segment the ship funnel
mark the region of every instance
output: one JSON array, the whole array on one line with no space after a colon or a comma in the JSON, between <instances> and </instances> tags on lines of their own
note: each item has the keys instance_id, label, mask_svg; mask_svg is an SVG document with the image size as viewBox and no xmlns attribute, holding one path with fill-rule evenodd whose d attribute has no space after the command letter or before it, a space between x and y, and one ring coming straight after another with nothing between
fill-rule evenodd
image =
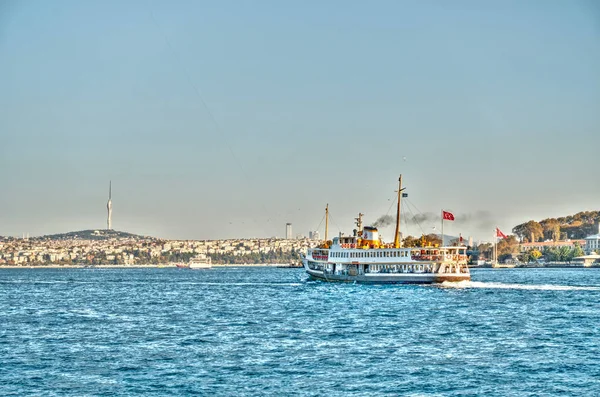
<instances>
[{"instance_id":1,"label":"ship funnel","mask_svg":"<svg viewBox=\"0 0 600 397\"><path fill-rule=\"evenodd\" d=\"M378 229L374 227L365 226L363 229L362 234L361 236L363 245L368 246L372 248L378 248L380 244L380 241L378 233Z\"/></svg>"}]
</instances>

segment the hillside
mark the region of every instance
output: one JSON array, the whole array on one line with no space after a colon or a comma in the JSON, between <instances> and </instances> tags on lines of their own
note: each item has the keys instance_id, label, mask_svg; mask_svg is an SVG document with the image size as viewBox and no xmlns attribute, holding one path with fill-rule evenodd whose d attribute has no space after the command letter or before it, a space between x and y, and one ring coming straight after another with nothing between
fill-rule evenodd
<instances>
[{"instance_id":1,"label":"hillside","mask_svg":"<svg viewBox=\"0 0 600 397\"><path fill-rule=\"evenodd\" d=\"M59 234L47 235L39 237L31 238L31 240L70 240L74 239L87 240L99 240L122 239L151 240L156 238L143 236L121 231L96 229L97 230L88 230L76 231Z\"/></svg>"},{"instance_id":2,"label":"hillside","mask_svg":"<svg viewBox=\"0 0 600 397\"><path fill-rule=\"evenodd\" d=\"M598 225L600 222L600 211L584 211L576 214L557 218L549 218L539 221L531 220L525 223L515 226L511 231L524 241L530 242L535 241L554 240L577 239L582 239L593 234L598 233Z\"/></svg>"}]
</instances>

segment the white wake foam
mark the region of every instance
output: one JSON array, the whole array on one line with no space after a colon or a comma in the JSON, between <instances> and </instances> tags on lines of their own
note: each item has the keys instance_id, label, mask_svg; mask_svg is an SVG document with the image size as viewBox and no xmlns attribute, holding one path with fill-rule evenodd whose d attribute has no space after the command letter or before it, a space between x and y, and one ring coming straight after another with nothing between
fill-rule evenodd
<instances>
[{"instance_id":1,"label":"white wake foam","mask_svg":"<svg viewBox=\"0 0 600 397\"><path fill-rule=\"evenodd\" d=\"M467 289L471 288L474 289L507 289L530 290L568 291L575 290L596 291L600 291L600 286L576 286L558 285L544 284L540 285L518 284L491 282L462 281L460 282L443 282L440 286L444 288Z\"/></svg>"}]
</instances>

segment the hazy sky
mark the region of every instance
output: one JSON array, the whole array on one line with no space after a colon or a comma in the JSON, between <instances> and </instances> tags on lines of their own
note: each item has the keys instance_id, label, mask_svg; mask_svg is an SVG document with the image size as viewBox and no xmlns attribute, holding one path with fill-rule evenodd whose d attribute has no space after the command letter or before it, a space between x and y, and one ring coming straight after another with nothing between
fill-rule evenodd
<instances>
[{"instance_id":1,"label":"hazy sky","mask_svg":"<svg viewBox=\"0 0 600 397\"><path fill-rule=\"evenodd\" d=\"M286 222L292 222L294 234L306 234L319 225L327 202L332 212L331 233L351 232L355 215L363 211L367 224L389 211L400 172L409 195L411 214L453 211L457 221L445 223L446 233L487 239L496 225L505 232L524 221L600 209L600 180L597 172L600 149L600 7L594 0L586 1L253 1L0 1L0 235L44 234L105 227L109 179L113 184L113 228L157 237L193 239L284 236ZM440 224L437 220L422 224L424 233ZM410 224L407 233L421 235L421 229ZM385 228L383 236L392 239L392 228Z\"/></svg>"}]
</instances>

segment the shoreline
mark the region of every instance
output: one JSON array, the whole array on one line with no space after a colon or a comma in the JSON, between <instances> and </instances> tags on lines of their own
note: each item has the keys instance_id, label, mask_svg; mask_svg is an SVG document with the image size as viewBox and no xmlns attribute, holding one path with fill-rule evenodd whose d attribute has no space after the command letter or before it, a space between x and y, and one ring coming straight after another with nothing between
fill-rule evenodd
<instances>
[{"instance_id":1,"label":"shoreline","mask_svg":"<svg viewBox=\"0 0 600 397\"><path fill-rule=\"evenodd\" d=\"M5 269L154 269L177 269L177 265L155 265L148 264L144 265L81 265L50 265L28 266L4 265L0 265L0 270ZM519 266L511 267L505 266L501 267L483 266L469 266L469 270L476 269L490 269L494 270L515 269L599 269L600 265L586 266L581 265L573 266L564 265L562 266ZM270 267L280 269L302 269L302 266L291 266L285 263L256 263L234 264L229 263L225 264L212 265L212 268L243 267ZM190 270L184 267L183 270Z\"/></svg>"},{"instance_id":2,"label":"shoreline","mask_svg":"<svg viewBox=\"0 0 600 397\"><path fill-rule=\"evenodd\" d=\"M102 269L124 269L147 268L178 268L175 264L162 265L150 264L138 264L134 265L45 265L33 266L25 265L27 266L9 265L0 265L0 270L3 269L95 269L93 268ZM287 264L213 264L211 268L230 267L262 267L285 268L295 268L299 269L303 267L291 267Z\"/></svg>"}]
</instances>

